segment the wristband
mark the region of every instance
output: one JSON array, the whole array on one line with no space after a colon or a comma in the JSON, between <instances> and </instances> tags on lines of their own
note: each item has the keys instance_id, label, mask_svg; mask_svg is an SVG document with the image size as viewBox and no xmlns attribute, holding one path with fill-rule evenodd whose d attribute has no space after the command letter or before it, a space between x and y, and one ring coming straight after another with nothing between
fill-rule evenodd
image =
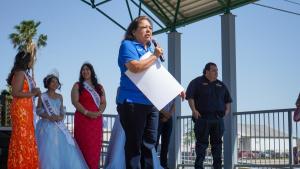
<instances>
[{"instance_id":1,"label":"wristband","mask_svg":"<svg viewBox=\"0 0 300 169\"><path fill-rule=\"evenodd\" d=\"M87 115L88 114L88 110L86 110L82 113L85 115Z\"/></svg>"}]
</instances>

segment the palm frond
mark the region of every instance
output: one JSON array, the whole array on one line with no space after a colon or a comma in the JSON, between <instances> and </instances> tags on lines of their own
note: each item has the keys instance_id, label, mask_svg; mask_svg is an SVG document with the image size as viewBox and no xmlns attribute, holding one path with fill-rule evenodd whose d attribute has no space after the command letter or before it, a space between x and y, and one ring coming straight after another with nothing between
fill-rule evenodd
<instances>
[{"instance_id":1,"label":"palm frond","mask_svg":"<svg viewBox=\"0 0 300 169\"><path fill-rule=\"evenodd\" d=\"M9 35L9 40L10 38L13 45L14 49L15 48L21 43L21 39L19 35L20 34L14 33L13 33Z\"/></svg>"},{"instance_id":2,"label":"palm frond","mask_svg":"<svg viewBox=\"0 0 300 169\"><path fill-rule=\"evenodd\" d=\"M20 25L16 25L14 28L18 31L16 32L19 32L21 28Z\"/></svg>"},{"instance_id":3,"label":"palm frond","mask_svg":"<svg viewBox=\"0 0 300 169\"><path fill-rule=\"evenodd\" d=\"M35 25L36 29L41 23L40 20L39 22L38 20Z\"/></svg>"},{"instance_id":4,"label":"palm frond","mask_svg":"<svg viewBox=\"0 0 300 169\"><path fill-rule=\"evenodd\" d=\"M14 29L15 27L16 32L9 35L9 37L12 43L14 48L18 47L18 50L26 50L29 45L34 44L33 40L36 36L37 34L37 30L38 26L42 23L39 21L35 22L34 20L25 20L20 23L20 24L15 26ZM37 42L37 48L46 46L47 36L48 35L41 34L38 39Z\"/></svg>"},{"instance_id":5,"label":"palm frond","mask_svg":"<svg viewBox=\"0 0 300 169\"><path fill-rule=\"evenodd\" d=\"M47 45L46 40L47 42L47 35L41 34L38 39L37 42L37 46L38 48L43 47Z\"/></svg>"}]
</instances>

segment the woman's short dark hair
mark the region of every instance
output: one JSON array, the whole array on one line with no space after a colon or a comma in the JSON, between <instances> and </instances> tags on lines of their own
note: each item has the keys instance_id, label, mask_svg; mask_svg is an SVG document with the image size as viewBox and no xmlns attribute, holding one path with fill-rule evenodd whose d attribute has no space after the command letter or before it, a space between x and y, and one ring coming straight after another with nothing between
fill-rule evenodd
<instances>
[{"instance_id":1,"label":"woman's short dark hair","mask_svg":"<svg viewBox=\"0 0 300 169\"><path fill-rule=\"evenodd\" d=\"M11 83L13 76L16 71L29 71L29 64L32 58L30 53L28 52L23 51L19 51L15 57L14 65L13 66L8 76L7 80L7 84L10 85L11 85Z\"/></svg>"},{"instance_id":2,"label":"woman's short dark hair","mask_svg":"<svg viewBox=\"0 0 300 169\"><path fill-rule=\"evenodd\" d=\"M129 24L129 25L125 34L124 39L125 40L135 40L135 38L133 34L134 31L137 30L138 27L140 22L143 20L147 20L151 25L152 27L152 23L150 19L146 16L140 16L136 18Z\"/></svg>"},{"instance_id":3,"label":"woman's short dark hair","mask_svg":"<svg viewBox=\"0 0 300 169\"><path fill-rule=\"evenodd\" d=\"M92 64L85 62L87 63L85 63L81 66L79 80L79 93L81 93L83 89L84 77L82 75L82 71L85 66L89 68L91 72L91 80L93 85L95 86L96 90L99 94L101 96L103 95L102 90L102 85L98 83L98 80L96 74L92 65Z\"/></svg>"},{"instance_id":4,"label":"woman's short dark hair","mask_svg":"<svg viewBox=\"0 0 300 169\"><path fill-rule=\"evenodd\" d=\"M59 86L58 87L59 91L61 88L61 84L58 77L52 74L49 75L48 75L43 79L43 83L45 88L48 89L50 84L52 80L52 79L56 79L58 83Z\"/></svg>"},{"instance_id":5,"label":"woman's short dark hair","mask_svg":"<svg viewBox=\"0 0 300 169\"><path fill-rule=\"evenodd\" d=\"M217 66L215 63L211 62L210 62L206 64L203 70L203 75L207 74L206 73L206 71L209 71L211 66Z\"/></svg>"}]
</instances>

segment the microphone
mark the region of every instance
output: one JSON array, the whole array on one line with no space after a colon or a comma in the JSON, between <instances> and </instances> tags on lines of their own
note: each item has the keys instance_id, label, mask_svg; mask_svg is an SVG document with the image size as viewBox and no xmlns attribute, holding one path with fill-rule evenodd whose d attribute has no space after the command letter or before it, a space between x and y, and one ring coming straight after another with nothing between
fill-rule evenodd
<instances>
[{"instance_id":1,"label":"microphone","mask_svg":"<svg viewBox=\"0 0 300 169\"><path fill-rule=\"evenodd\" d=\"M157 42L153 39L152 38L152 43L153 43L156 48L157 46ZM163 55L159 56L161 62L164 62L165 60L163 56L161 56Z\"/></svg>"}]
</instances>

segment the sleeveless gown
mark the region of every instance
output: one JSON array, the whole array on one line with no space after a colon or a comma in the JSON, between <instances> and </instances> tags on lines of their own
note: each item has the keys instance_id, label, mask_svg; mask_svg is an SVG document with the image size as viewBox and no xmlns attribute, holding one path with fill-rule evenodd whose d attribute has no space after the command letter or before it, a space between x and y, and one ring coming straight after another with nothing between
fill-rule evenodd
<instances>
[{"instance_id":1,"label":"sleeveless gown","mask_svg":"<svg viewBox=\"0 0 300 169\"><path fill-rule=\"evenodd\" d=\"M14 97L12 101L10 109L12 124L12 130L10 142L9 146L8 163L8 169L39 169L39 162L37 146L35 137L34 122L33 102L32 98L18 98ZM25 77L23 85L23 92L29 92L29 81L28 83Z\"/></svg>"},{"instance_id":2,"label":"sleeveless gown","mask_svg":"<svg viewBox=\"0 0 300 169\"><path fill-rule=\"evenodd\" d=\"M87 163L90 169L98 169L99 165L101 148L102 142L102 128L103 120L102 116L101 116L96 119L92 119L82 114L76 110L74 120L74 136ZM99 111L99 109L95 103L90 93L84 88L83 88L81 93L79 96L79 101L84 108L89 111L95 111L93 112Z\"/></svg>"},{"instance_id":3,"label":"sleeveless gown","mask_svg":"<svg viewBox=\"0 0 300 169\"><path fill-rule=\"evenodd\" d=\"M73 145L69 143L66 137L65 132L64 134L54 121L52 122L46 119L40 119L37 124L36 130L38 147L41 166L41 169L88 169L87 165L85 161L79 148L76 143ZM52 106L58 110L57 112L60 112L61 103L60 99L53 99L49 97L49 101ZM69 132L67 130L66 134L74 141ZM42 113L46 112L44 108L42 108ZM64 126L66 130L66 126L62 125Z\"/></svg>"}]
</instances>

